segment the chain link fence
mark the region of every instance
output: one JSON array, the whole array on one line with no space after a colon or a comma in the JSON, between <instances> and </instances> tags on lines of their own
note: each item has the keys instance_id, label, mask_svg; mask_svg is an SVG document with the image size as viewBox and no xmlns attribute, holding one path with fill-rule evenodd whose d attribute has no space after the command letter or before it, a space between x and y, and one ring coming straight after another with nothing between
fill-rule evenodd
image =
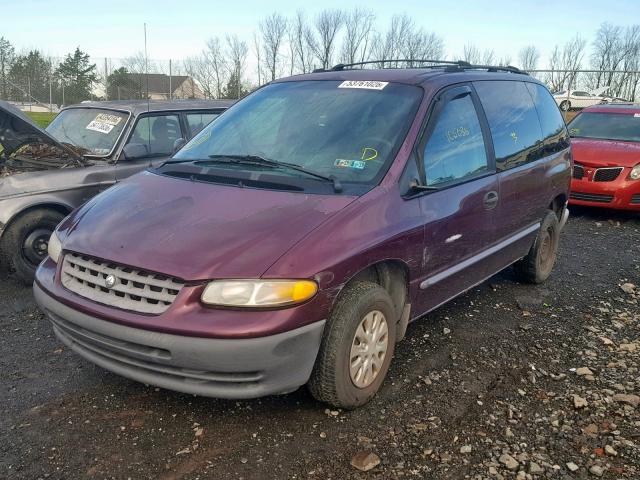
<instances>
[{"instance_id":1,"label":"chain link fence","mask_svg":"<svg viewBox=\"0 0 640 480\"><path fill-rule=\"evenodd\" d=\"M143 56L125 59L109 58L91 59L92 65L96 66L82 75L68 77L59 70L64 58L49 57L32 60L22 68L13 68L11 74L0 79L0 99L12 102L25 111L42 112L56 112L65 106L93 100L112 100L149 99L156 100L191 99L201 99L206 98L197 80L185 73L183 61L149 59L146 66Z\"/></svg>"},{"instance_id":2,"label":"chain link fence","mask_svg":"<svg viewBox=\"0 0 640 480\"><path fill-rule=\"evenodd\" d=\"M126 59L112 58L91 58L90 65L96 66L82 75L70 76L61 71L62 58L50 57L33 58L22 68L13 68L11 74L0 79L0 99L11 101L26 111L55 113L65 106L91 100L118 100L141 99L163 100L212 98L211 89L199 82L197 73L190 76L189 62L181 59L171 60L150 59L146 63L144 56L140 54ZM588 70L549 70L541 69L528 72L533 76L544 82L552 92L578 90L589 93L596 91L603 101L636 101L640 94L640 71Z\"/></svg>"}]
</instances>

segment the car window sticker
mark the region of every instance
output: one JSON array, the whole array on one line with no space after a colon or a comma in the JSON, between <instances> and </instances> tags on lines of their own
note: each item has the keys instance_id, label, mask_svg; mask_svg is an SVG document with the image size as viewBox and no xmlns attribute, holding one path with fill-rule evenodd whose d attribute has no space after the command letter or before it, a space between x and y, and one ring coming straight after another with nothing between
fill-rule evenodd
<instances>
[{"instance_id":1,"label":"car window sticker","mask_svg":"<svg viewBox=\"0 0 640 480\"><path fill-rule=\"evenodd\" d=\"M198 146L202 144L208 140L211 136L211 131L209 130L193 140L186 145L183 149L184 151L189 150Z\"/></svg>"},{"instance_id":2,"label":"car window sticker","mask_svg":"<svg viewBox=\"0 0 640 480\"><path fill-rule=\"evenodd\" d=\"M377 90L383 90L387 86L389 82L373 81L344 81L337 87L340 88L362 89Z\"/></svg>"},{"instance_id":3,"label":"car window sticker","mask_svg":"<svg viewBox=\"0 0 640 480\"><path fill-rule=\"evenodd\" d=\"M518 139L517 133L514 131L513 133L512 131L510 135L514 142L515 143L517 143Z\"/></svg>"},{"instance_id":4,"label":"car window sticker","mask_svg":"<svg viewBox=\"0 0 640 480\"><path fill-rule=\"evenodd\" d=\"M363 170L366 166L366 161L360 160L339 159L335 159L334 166L340 168L350 168L354 169Z\"/></svg>"},{"instance_id":5,"label":"car window sticker","mask_svg":"<svg viewBox=\"0 0 640 480\"><path fill-rule=\"evenodd\" d=\"M634 116L634 118L640 118L640 113L635 113Z\"/></svg>"},{"instance_id":6,"label":"car window sticker","mask_svg":"<svg viewBox=\"0 0 640 480\"><path fill-rule=\"evenodd\" d=\"M375 160L378 156L378 151L375 149L371 147L363 147L362 150L361 160L366 161Z\"/></svg>"},{"instance_id":7,"label":"car window sticker","mask_svg":"<svg viewBox=\"0 0 640 480\"><path fill-rule=\"evenodd\" d=\"M467 127L463 126L459 126L450 130L446 132L447 139L451 143L455 141L460 138L465 137L470 135L470 131Z\"/></svg>"},{"instance_id":8,"label":"car window sticker","mask_svg":"<svg viewBox=\"0 0 640 480\"><path fill-rule=\"evenodd\" d=\"M118 125L122 119L121 117L104 113L100 113L87 125L86 129L99 132L104 134L108 134L112 131L114 127Z\"/></svg>"}]
</instances>

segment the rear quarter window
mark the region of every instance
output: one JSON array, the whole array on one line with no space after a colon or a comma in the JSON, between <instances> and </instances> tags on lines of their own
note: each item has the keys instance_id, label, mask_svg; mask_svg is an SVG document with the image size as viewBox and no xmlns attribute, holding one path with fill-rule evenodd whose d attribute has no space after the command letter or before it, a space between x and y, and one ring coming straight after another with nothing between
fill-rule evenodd
<instances>
[{"instance_id":1,"label":"rear quarter window","mask_svg":"<svg viewBox=\"0 0 640 480\"><path fill-rule=\"evenodd\" d=\"M544 140L545 154L555 153L568 147L568 133L566 129L564 120L554 99L545 87L541 85L532 83L525 83L526 86L533 100L539 119Z\"/></svg>"},{"instance_id":2,"label":"rear quarter window","mask_svg":"<svg viewBox=\"0 0 640 480\"><path fill-rule=\"evenodd\" d=\"M480 99L488 121L494 146L497 169L503 170L515 167L539 159L538 149L542 143L542 133L537 112L530 94L524 82L516 81L484 81L473 83Z\"/></svg>"}]
</instances>

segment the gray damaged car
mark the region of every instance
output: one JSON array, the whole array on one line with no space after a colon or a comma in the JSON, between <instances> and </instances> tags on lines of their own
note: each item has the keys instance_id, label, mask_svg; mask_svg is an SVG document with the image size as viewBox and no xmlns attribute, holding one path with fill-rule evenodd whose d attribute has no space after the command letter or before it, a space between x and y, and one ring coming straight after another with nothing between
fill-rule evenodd
<instances>
[{"instance_id":1,"label":"gray damaged car","mask_svg":"<svg viewBox=\"0 0 640 480\"><path fill-rule=\"evenodd\" d=\"M145 169L161 164L186 142L233 103L229 101L200 101L189 100L165 102L132 101L128 102L90 102L63 109L45 130L39 127L22 112L10 104L0 101L0 262L25 283L32 282L36 267L46 255L49 237L56 226L66 215L95 195L119 181Z\"/></svg>"}]
</instances>

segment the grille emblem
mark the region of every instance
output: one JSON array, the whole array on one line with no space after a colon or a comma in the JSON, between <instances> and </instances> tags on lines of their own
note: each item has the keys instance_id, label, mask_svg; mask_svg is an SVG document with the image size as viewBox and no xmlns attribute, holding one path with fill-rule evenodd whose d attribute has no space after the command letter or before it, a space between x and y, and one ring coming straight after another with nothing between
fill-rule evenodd
<instances>
[{"instance_id":1,"label":"grille emblem","mask_svg":"<svg viewBox=\"0 0 640 480\"><path fill-rule=\"evenodd\" d=\"M108 275L105 279L105 287L108 288L112 288L115 286L116 282L116 277L113 275Z\"/></svg>"}]
</instances>

